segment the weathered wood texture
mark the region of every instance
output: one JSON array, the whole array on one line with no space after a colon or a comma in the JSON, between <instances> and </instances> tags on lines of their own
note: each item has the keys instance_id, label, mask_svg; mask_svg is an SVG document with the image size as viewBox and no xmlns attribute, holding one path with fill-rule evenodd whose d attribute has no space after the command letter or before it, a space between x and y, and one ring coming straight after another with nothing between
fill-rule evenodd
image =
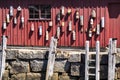
<instances>
[{"instance_id":1,"label":"weathered wood texture","mask_svg":"<svg viewBox=\"0 0 120 80\"><path fill-rule=\"evenodd\" d=\"M0 52L0 80L2 80L2 76L4 72L5 68L6 55L5 49L8 47L6 47L7 45L7 39L5 35L3 35L2 38L2 52Z\"/></svg>"},{"instance_id":2,"label":"weathered wood texture","mask_svg":"<svg viewBox=\"0 0 120 80\"><path fill-rule=\"evenodd\" d=\"M53 74L54 70L53 72L55 60L55 54L57 45L55 44L57 44L57 40L53 37L51 39L49 53L48 60L46 74L46 79L44 80L49 80L49 78L51 78Z\"/></svg>"},{"instance_id":3,"label":"weathered wood texture","mask_svg":"<svg viewBox=\"0 0 120 80\"><path fill-rule=\"evenodd\" d=\"M116 50L116 46L117 40L115 40L111 38L110 37L109 43L109 47L108 60L108 80L114 80L115 78L115 68L116 58L115 54L117 51Z\"/></svg>"}]
</instances>

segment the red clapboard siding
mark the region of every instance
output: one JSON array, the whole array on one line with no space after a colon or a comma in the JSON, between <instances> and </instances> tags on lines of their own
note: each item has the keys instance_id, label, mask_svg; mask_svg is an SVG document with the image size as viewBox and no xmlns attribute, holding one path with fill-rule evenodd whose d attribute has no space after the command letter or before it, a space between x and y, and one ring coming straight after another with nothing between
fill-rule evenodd
<instances>
[{"instance_id":1,"label":"red clapboard siding","mask_svg":"<svg viewBox=\"0 0 120 80\"><path fill-rule=\"evenodd\" d=\"M120 1L116 0L72 0L67 1L61 0L58 1L54 0L49 1L47 0L24 0L24 3L23 1L9 0L11 1L5 0L1 0L0 3L1 4L0 7L0 36L4 35L8 36L8 45L19 46L49 46L50 42L50 38L53 36L56 36L57 28L58 27L62 28L61 29L60 37L58 41L58 46L75 47L84 47L85 43L86 40L90 40L90 45L91 47L95 47L95 43L97 39L98 40L100 41L100 45L101 47L105 47L109 44L108 43L109 38L117 38L118 41L117 46L120 47L120 30L119 32L120 26ZM28 6L32 4L34 5L43 4L47 4L51 5L51 20L29 20L29 13ZM101 17L104 17L105 21L105 27L102 29L100 29L100 35L97 36L95 31L92 33L92 37L90 39L88 36L90 16L91 16L91 11L94 9L96 13L96 18L94 19L94 23L92 29L92 31L95 27L95 30L98 23L99 25L101 21ZM10 17L10 23L7 23L7 29L5 30L1 29L3 28L3 22L6 21L6 14L9 14L9 7L12 6L14 7L14 16L12 17ZM65 8L65 15L61 18L60 22L57 22L56 17L58 13L60 10L61 6L64 6ZM75 18L76 14L76 10L78 10L80 16L83 16L83 20L84 25L82 26L80 26L80 19L76 20ZM69 21L72 21L72 31L67 30ZM76 33L76 40L72 40L72 32L73 31L75 31ZM42 36L40 36L38 35L39 31L39 26L42 26ZM22 9L22 10L19 14L17 11L17 7L20 5ZM24 17L24 21L25 21L23 25L21 25L21 19L22 15ZM15 16L17 19L17 24L15 25L13 24L14 18ZM48 31L49 39L47 42L46 38L46 31ZM72 10L71 14L69 15L68 16L67 12L69 8ZM53 26L51 27L48 26L49 22L50 21L54 22L53 23ZM33 33L30 29L32 24L34 24L34 29ZM61 26L62 22L64 22L64 26ZM1 37L0 40L1 42Z\"/></svg>"}]
</instances>

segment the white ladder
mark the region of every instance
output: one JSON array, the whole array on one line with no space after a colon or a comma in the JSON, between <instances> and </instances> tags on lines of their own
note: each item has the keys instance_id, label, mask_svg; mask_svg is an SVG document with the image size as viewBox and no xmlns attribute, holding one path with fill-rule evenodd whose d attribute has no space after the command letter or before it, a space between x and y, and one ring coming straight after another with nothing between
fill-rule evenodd
<instances>
[{"instance_id":1,"label":"white ladder","mask_svg":"<svg viewBox=\"0 0 120 80\"><path fill-rule=\"evenodd\" d=\"M99 58L100 48L99 41L96 41L96 54L90 54L89 51L89 41L86 41L86 45L85 46L86 50L85 57L85 80L89 80L91 78L89 77L94 77L94 80L100 80L100 63ZM95 55L96 57L93 59L92 57L91 60L89 56L91 55ZM94 69L94 72L90 73L90 69L91 70ZM93 64L94 62L94 65L90 65L91 62Z\"/></svg>"}]
</instances>

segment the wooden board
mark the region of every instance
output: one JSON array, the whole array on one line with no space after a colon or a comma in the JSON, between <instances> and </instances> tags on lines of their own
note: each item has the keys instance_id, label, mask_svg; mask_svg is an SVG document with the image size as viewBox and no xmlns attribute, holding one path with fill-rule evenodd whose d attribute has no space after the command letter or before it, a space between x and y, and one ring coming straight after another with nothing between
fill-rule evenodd
<instances>
[{"instance_id":1,"label":"wooden board","mask_svg":"<svg viewBox=\"0 0 120 80\"><path fill-rule=\"evenodd\" d=\"M53 74L54 65L55 59L56 45L57 47L56 42L58 40L54 39L54 37L51 38L51 39L49 53L48 60L46 74L46 79L44 80L49 80L49 78L51 78Z\"/></svg>"},{"instance_id":2,"label":"wooden board","mask_svg":"<svg viewBox=\"0 0 120 80\"><path fill-rule=\"evenodd\" d=\"M3 35L2 40L2 52L0 54L0 80L2 80L2 77L5 69L5 65L6 55L5 48L6 50L7 39L5 35Z\"/></svg>"}]
</instances>

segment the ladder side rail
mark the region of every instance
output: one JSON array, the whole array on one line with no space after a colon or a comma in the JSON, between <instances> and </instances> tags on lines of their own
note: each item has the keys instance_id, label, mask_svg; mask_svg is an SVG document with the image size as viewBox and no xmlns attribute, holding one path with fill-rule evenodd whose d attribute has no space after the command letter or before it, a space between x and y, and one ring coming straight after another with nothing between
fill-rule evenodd
<instances>
[{"instance_id":1,"label":"ladder side rail","mask_svg":"<svg viewBox=\"0 0 120 80\"><path fill-rule=\"evenodd\" d=\"M112 42L112 38L110 38L109 41L109 46L108 59L108 80L113 80L112 77L113 76L112 71L112 62L113 64L112 57L112 51L113 53L112 46L113 46Z\"/></svg>"},{"instance_id":2,"label":"ladder side rail","mask_svg":"<svg viewBox=\"0 0 120 80\"><path fill-rule=\"evenodd\" d=\"M89 54L89 41L86 41L85 48L85 80L89 80L88 70L88 66L89 62L88 64Z\"/></svg>"},{"instance_id":3,"label":"ladder side rail","mask_svg":"<svg viewBox=\"0 0 120 80\"><path fill-rule=\"evenodd\" d=\"M99 56L100 50L100 45L99 41L96 41L96 73L95 77L96 75L96 80L100 80L100 60Z\"/></svg>"}]
</instances>

